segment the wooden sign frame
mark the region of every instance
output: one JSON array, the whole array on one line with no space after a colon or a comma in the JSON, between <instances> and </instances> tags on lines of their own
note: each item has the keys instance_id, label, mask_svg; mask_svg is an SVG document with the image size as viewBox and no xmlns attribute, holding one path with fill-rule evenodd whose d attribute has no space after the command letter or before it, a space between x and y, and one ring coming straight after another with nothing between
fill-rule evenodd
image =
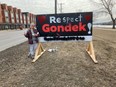
<instances>
[{"instance_id":1,"label":"wooden sign frame","mask_svg":"<svg viewBox=\"0 0 116 87\"><path fill-rule=\"evenodd\" d=\"M98 63L98 61L96 59L94 50L93 43L91 40L88 45L86 50L89 55L93 61L94 63Z\"/></svg>"},{"instance_id":2,"label":"wooden sign frame","mask_svg":"<svg viewBox=\"0 0 116 87\"><path fill-rule=\"evenodd\" d=\"M35 56L33 60L31 61L34 62L38 59L40 58L40 57L45 51L41 43L39 43L35 53Z\"/></svg>"},{"instance_id":3,"label":"wooden sign frame","mask_svg":"<svg viewBox=\"0 0 116 87\"><path fill-rule=\"evenodd\" d=\"M89 55L93 61L94 63L98 63L98 61L96 59L94 50L93 43L91 40L88 45L86 50ZM45 51L41 43L39 43L38 47L37 47L34 59L31 61L34 62L38 59L39 59L39 58L46 50Z\"/></svg>"}]
</instances>

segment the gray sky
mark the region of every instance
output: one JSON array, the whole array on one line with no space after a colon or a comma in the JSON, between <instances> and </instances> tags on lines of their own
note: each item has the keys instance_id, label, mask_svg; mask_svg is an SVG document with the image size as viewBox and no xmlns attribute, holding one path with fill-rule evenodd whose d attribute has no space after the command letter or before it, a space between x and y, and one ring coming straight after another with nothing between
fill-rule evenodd
<instances>
[{"instance_id":1,"label":"gray sky","mask_svg":"<svg viewBox=\"0 0 116 87\"><path fill-rule=\"evenodd\" d=\"M0 0L0 3L7 3L5 4L9 5L19 8L24 12L30 12L36 14L50 14L54 13L54 1L56 0ZM59 3L63 3L63 12L66 13L74 12L85 11L83 12L88 11L92 11L98 9L98 7L96 7L93 5L92 4L90 1L91 0L57 0L58 2L58 6L57 4L58 9L58 13L60 12L59 10L60 6ZM108 15L106 19L106 15L104 15L97 18L98 20L96 21L99 21L99 18L101 22L101 20L105 21L110 19Z\"/></svg>"},{"instance_id":2,"label":"gray sky","mask_svg":"<svg viewBox=\"0 0 116 87\"><path fill-rule=\"evenodd\" d=\"M54 13L54 1L56 0L0 0L1 3L5 3L9 5L11 5L15 7L23 9L21 10L23 11L27 11L37 14L43 14L50 13ZM63 3L63 12L66 12L64 13L69 12L75 12L80 10L85 11L91 11L92 7L91 9L91 6L88 1L90 0L57 0L58 2L58 6L57 4L58 8L58 13L59 11L60 6L59 3Z\"/></svg>"}]
</instances>

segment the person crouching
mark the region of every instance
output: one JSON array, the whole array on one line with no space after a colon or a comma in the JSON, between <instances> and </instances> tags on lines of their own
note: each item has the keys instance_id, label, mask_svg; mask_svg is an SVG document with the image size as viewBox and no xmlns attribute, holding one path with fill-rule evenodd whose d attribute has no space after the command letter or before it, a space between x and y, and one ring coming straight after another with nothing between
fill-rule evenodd
<instances>
[{"instance_id":1,"label":"person crouching","mask_svg":"<svg viewBox=\"0 0 116 87\"><path fill-rule=\"evenodd\" d=\"M35 25L36 24L32 23L31 22L30 27L27 31L28 32L24 33L24 35L27 39L28 37L29 48L29 52L28 57L33 59L35 55L35 52L37 48L39 41L38 42L39 32L38 33L37 29L35 29Z\"/></svg>"}]
</instances>

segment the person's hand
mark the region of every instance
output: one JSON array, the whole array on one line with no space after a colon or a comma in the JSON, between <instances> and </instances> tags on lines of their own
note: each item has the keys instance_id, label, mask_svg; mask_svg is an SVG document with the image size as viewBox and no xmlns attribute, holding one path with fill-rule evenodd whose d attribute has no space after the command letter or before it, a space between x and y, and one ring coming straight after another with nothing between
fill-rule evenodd
<instances>
[{"instance_id":1,"label":"person's hand","mask_svg":"<svg viewBox=\"0 0 116 87\"><path fill-rule=\"evenodd\" d=\"M34 34L34 36L38 36L38 34Z\"/></svg>"}]
</instances>

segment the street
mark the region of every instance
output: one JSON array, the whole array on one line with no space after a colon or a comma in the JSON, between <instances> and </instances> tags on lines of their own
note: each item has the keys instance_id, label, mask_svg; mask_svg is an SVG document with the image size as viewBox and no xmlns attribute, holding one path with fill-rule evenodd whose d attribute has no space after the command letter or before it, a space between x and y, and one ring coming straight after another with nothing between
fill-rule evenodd
<instances>
[{"instance_id":1,"label":"street","mask_svg":"<svg viewBox=\"0 0 116 87\"><path fill-rule=\"evenodd\" d=\"M6 49L19 44L26 41L28 39L23 36L25 35L23 35L25 30L3 30L5 31L0 31L0 51L2 51Z\"/></svg>"}]
</instances>

